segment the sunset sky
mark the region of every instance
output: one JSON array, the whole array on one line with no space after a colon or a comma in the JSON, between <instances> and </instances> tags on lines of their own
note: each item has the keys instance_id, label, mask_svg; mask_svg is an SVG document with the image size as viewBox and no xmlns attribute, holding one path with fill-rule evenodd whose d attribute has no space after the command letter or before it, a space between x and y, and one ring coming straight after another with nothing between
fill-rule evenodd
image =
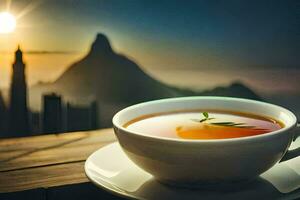
<instances>
[{"instance_id":1,"label":"sunset sky","mask_svg":"<svg viewBox=\"0 0 300 200\"><path fill-rule=\"evenodd\" d=\"M153 1L127 0L90 0L86 1L76 0L0 0L0 12L8 9L17 19L17 26L15 32L8 34L0 34L0 87L7 87L9 83L11 63L13 59L13 52L19 43L24 51L31 52L25 55L29 85L39 81L53 81L65 70L68 65L82 57L88 50L97 32L105 33L109 38L115 50L128 56L134 60L152 75L169 83L199 88L228 83L234 79L240 79L265 92L276 89L293 92L300 91L298 81L300 77L298 51L299 53L299 4L295 1L245 1L233 0L189 1L161 0ZM274 82L279 83L277 88L273 88ZM179 82L184 78L186 82Z\"/></svg>"}]
</instances>

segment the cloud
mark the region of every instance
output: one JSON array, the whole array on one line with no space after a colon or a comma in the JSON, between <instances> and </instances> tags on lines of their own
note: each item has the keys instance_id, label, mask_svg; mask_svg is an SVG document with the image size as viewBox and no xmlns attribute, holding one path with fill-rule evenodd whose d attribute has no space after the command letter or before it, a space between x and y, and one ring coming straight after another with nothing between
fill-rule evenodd
<instances>
[{"instance_id":1,"label":"cloud","mask_svg":"<svg viewBox=\"0 0 300 200\"><path fill-rule=\"evenodd\" d=\"M26 54L74 54L79 53L81 52L75 51L53 51L37 50L30 50L23 52Z\"/></svg>"},{"instance_id":2,"label":"cloud","mask_svg":"<svg viewBox=\"0 0 300 200\"><path fill-rule=\"evenodd\" d=\"M26 50L28 51L23 51L24 54L44 54L42 55L49 54L77 54L82 52L76 51L55 51L39 50ZM0 51L0 54L12 54L15 52L5 51Z\"/></svg>"}]
</instances>

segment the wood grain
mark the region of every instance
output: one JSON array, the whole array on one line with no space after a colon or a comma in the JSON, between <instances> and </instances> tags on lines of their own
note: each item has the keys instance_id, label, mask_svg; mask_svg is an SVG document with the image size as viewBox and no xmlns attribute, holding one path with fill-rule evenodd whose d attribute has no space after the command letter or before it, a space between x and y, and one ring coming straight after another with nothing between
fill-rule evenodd
<instances>
[{"instance_id":1,"label":"wood grain","mask_svg":"<svg viewBox=\"0 0 300 200\"><path fill-rule=\"evenodd\" d=\"M103 129L101 130L48 135L20 138L4 139L0 140L0 193L19 191L37 188L46 188L56 186L86 182L88 181L84 172L83 166L85 161L90 154L96 150L116 140L112 129Z\"/></svg>"},{"instance_id":2,"label":"wood grain","mask_svg":"<svg viewBox=\"0 0 300 200\"><path fill-rule=\"evenodd\" d=\"M84 132L66 133L62 134L39 136L24 138L10 139L0 140L0 172L3 171L21 169L31 167L62 163L68 162L81 161L85 160L93 151L116 140L112 129L103 129L103 130Z\"/></svg>"},{"instance_id":3,"label":"wood grain","mask_svg":"<svg viewBox=\"0 0 300 200\"><path fill-rule=\"evenodd\" d=\"M1 172L0 177L0 193L8 192L12 192L25 190L37 188L47 188L49 187L65 185L78 183L87 182L88 180L84 172L84 162L76 162L74 163L60 164L56 165L40 167L24 169L22 170L18 170L3 172Z\"/></svg>"}]
</instances>

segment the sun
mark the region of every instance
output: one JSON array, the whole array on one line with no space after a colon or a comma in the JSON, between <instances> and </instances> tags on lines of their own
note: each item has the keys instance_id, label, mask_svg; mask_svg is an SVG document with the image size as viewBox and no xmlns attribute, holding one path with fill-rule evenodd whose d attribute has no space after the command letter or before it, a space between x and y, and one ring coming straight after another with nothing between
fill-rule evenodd
<instances>
[{"instance_id":1,"label":"sun","mask_svg":"<svg viewBox=\"0 0 300 200\"><path fill-rule=\"evenodd\" d=\"M14 31L16 26L16 20L14 16L8 12L1 12L0 15L0 33L10 33Z\"/></svg>"}]
</instances>

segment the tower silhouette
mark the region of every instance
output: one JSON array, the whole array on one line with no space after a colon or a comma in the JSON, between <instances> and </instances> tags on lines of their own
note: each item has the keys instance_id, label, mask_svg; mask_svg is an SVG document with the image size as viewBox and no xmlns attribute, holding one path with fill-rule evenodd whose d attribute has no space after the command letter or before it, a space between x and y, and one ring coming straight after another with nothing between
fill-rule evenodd
<instances>
[{"instance_id":1,"label":"tower silhouette","mask_svg":"<svg viewBox=\"0 0 300 200\"><path fill-rule=\"evenodd\" d=\"M30 134L29 122L28 118L27 97L27 89L25 73L25 65L23 61L23 54L21 50L19 45L15 55L15 60L13 64L13 69L11 85L10 90L10 99L9 116L10 114L9 123L9 134L12 136L26 136Z\"/></svg>"}]
</instances>

